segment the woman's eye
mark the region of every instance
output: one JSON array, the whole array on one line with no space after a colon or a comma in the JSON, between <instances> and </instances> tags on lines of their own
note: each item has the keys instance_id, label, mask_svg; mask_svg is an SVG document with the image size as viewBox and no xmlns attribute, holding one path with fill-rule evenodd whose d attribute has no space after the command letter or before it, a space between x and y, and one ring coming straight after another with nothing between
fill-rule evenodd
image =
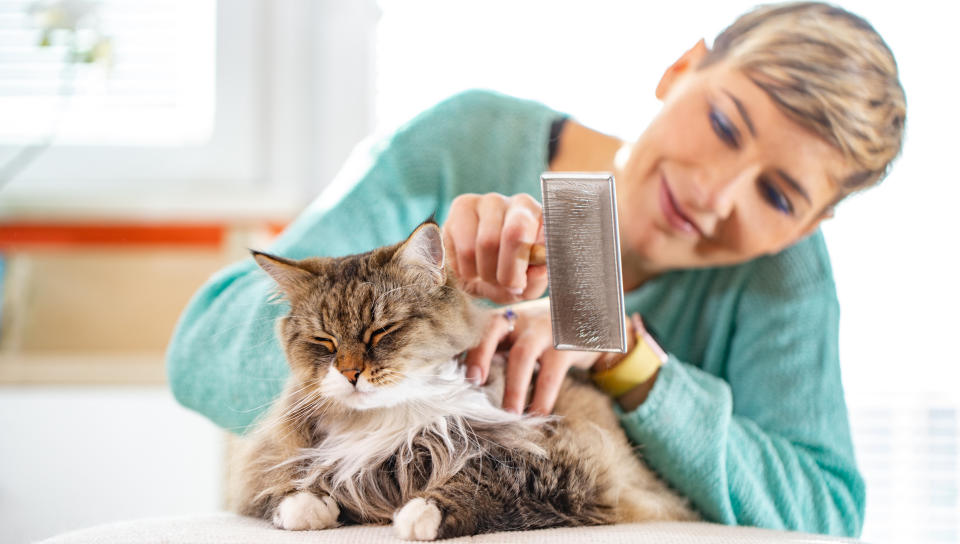
<instances>
[{"instance_id":1,"label":"woman's eye","mask_svg":"<svg viewBox=\"0 0 960 544\"><path fill-rule=\"evenodd\" d=\"M711 125L714 131L725 143L734 148L739 147L739 132L722 113L715 109L711 109L709 115Z\"/></svg>"},{"instance_id":2,"label":"woman's eye","mask_svg":"<svg viewBox=\"0 0 960 544\"><path fill-rule=\"evenodd\" d=\"M780 211L787 214L793 214L793 209L792 204L786 196L772 183L766 180L760 179L760 190L763 198L775 208Z\"/></svg>"}]
</instances>

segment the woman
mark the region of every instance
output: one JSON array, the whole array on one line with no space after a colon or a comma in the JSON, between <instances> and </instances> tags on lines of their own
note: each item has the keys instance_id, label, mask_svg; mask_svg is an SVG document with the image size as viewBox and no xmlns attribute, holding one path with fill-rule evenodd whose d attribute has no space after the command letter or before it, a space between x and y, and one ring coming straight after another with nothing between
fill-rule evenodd
<instances>
[{"instance_id":1,"label":"woman","mask_svg":"<svg viewBox=\"0 0 960 544\"><path fill-rule=\"evenodd\" d=\"M527 266L526 257L539 232L538 177L541 171L611 171L616 175L626 304L634 331L627 357L552 350L546 301L520 302L492 322L482 343L468 354L468 377L483 382L496 345L509 346L505 408L519 412L539 361L530 411L550 412L561 379L570 366L593 367L602 386L614 395L623 427L641 448L645 461L695 504L707 520L855 536L861 530L865 488L854 461L837 357L837 303L825 245L817 228L844 196L879 182L900 149L906 105L892 54L872 28L859 17L821 3L762 7L741 17L715 40L712 51L700 41L667 70L655 91L664 108L639 139L631 145L592 130L543 105L487 92L463 92L418 116L366 156L356 156L334 182L270 249L290 258L354 253L397 241L434 211L443 219L447 259L466 288L497 303L510 303L539 298L547 287L544 268ZM279 391L287 371L270 325L286 308L266 303L271 284L249 260L220 272L195 296L180 322L168 353L171 386L178 399L226 427L242 431ZM644 320L661 334L659 342L644 331Z\"/></svg>"}]
</instances>

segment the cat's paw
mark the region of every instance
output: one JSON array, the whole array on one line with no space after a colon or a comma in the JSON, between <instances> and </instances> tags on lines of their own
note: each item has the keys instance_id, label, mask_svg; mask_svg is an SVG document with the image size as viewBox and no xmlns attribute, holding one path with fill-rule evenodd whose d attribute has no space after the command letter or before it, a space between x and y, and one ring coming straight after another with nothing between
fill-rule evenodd
<instances>
[{"instance_id":1,"label":"cat's paw","mask_svg":"<svg viewBox=\"0 0 960 544\"><path fill-rule=\"evenodd\" d=\"M431 501L420 498L414 498L408 502L393 515L393 525L395 533L399 538L407 540L435 540L438 535L442 514L438 507Z\"/></svg>"},{"instance_id":2,"label":"cat's paw","mask_svg":"<svg viewBox=\"0 0 960 544\"><path fill-rule=\"evenodd\" d=\"M275 510L272 521L277 528L288 530L316 530L330 528L336 526L340 510L335 501L330 497L325 495L321 498L309 492L303 491L286 496Z\"/></svg>"}]
</instances>

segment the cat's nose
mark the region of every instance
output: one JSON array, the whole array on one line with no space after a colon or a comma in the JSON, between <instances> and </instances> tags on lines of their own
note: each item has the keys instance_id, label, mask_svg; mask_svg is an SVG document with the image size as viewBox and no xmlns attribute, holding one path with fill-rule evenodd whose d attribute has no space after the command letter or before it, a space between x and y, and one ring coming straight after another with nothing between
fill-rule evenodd
<instances>
[{"instance_id":1,"label":"cat's nose","mask_svg":"<svg viewBox=\"0 0 960 544\"><path fill-rule=\"evenodd\" d=\"M365 366L361 356L355 353L345 352L338 355L335 365L336 369L353 385L356 386L361 372L363 371Z\"/></svg>"},{"instance_id":2,"label":"cat's nose","mask_svg":"<svg viewBox=\"0 0 960 544\"><path fill-rule=\"evenodd\" d=\"M358 379L360 374L360 370L351 368L352 369L341 369L340 371L347 379L352 385L356 385Z\"/></svg>"}]
</instances>

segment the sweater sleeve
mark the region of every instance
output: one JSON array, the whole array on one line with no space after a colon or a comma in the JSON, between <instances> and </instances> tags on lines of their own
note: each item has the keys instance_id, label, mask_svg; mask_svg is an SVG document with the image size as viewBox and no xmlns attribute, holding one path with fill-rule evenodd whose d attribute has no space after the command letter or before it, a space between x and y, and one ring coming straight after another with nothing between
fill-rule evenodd
<instances>
[{"instance_id":1,"label":"sweater sleeve","mask_svg":"<svg viewBox=\"0 0 960 544\"><path fill-rule=\"evenodd\" d=\"M790 263L770 261L757 266L737 304L725 376L719 377L671 356L662 368L646 402L630 413L619 412L622 425L646 462L693 502L707 519L723 523L851 536L859 535L862 525L865 497L864 483L856 467L841 383L837 349L838 305L830 275L813 280L790 273Z\"/></svg>"}]
</instances>

